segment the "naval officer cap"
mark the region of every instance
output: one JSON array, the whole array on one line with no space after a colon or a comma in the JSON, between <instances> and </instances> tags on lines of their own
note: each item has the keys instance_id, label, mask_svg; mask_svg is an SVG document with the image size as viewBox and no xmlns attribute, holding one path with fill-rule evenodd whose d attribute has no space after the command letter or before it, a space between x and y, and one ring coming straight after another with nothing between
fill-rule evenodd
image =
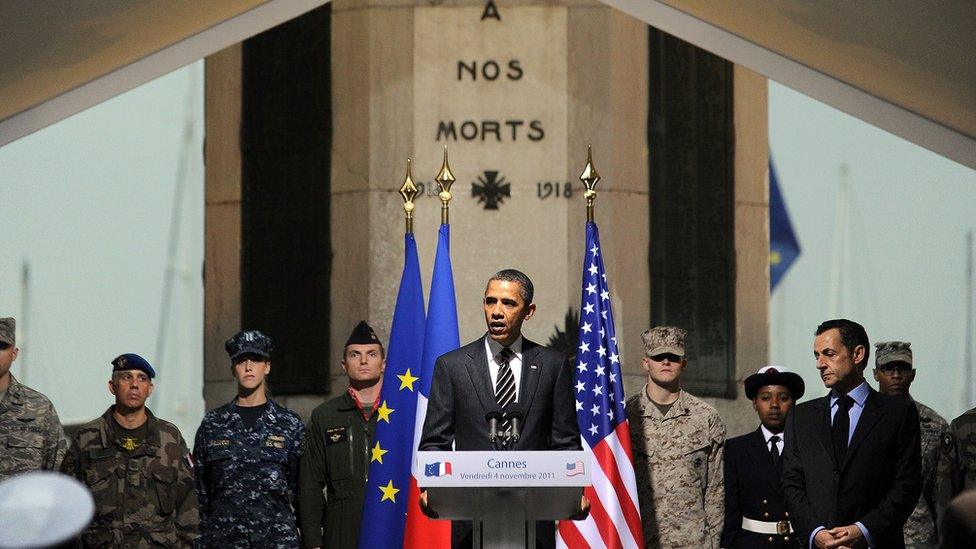
<instances>
[{"instance_id":1,"label":"naval officer cap","mask_svg":"<svg viewBox=\"0 0 976 549\"><path fill-rule=\"evenodd\" d=\"M241 357L248 354L257 356L266 359L270 359L270 355L273 350L272 339L259 330L246 330L236 334L225 342L225 348L231 360L235 361Z\"/></svg>"},{"instance_id":2,"label":"naval officer cap","mask_svg":"<svg viewBox=\"0 0 976 549\"><path fill-rule=\"evenodd\" d=\"M138 370L144 372L151 379L156 378L156 373L154 369L148 361L139 355L132 353L128 353L117 356L112 362L112 373L131 370Z\"/></svg>"},{"instance_id":3,"label":"naval officer cap","mask_svg":"<svg viewBox=\"0 0 976 549\"><path fill-rule=\"evenodd\" d=\"M758 392L762 387L772 385L778 385L787 387L791 392L793 399L797 400L802 397L805 391L805 385L803 379L797 374L781 366L765 366L745 379L744 383L746 395L750 400L756 398Z\"/></svg>"},{"instance_id":4,"label":"naval officer cap","mask_svg":"<svg viewBox=\"0 0 976 549\"><path fill-rule=\"evenodd\" d=\"M885 342L876 342L876 367L880 368L888 363L901 362L913 367L913 358L910 342L890 341Z\"/></svg>"},{"instance_id":5,"label":"naval officer cap","mask_svg":"<svg viewBox=\"0 0 976 549\"><path fill-rule=\"evenodd\" d=\"M57 546L74 538L89 525L94 513L94 503L92 495L86 487L74 478L58 473L47 471L35 471L14 476L0 483L0 548L32 548Z\"/></svg>"}]
</instances>

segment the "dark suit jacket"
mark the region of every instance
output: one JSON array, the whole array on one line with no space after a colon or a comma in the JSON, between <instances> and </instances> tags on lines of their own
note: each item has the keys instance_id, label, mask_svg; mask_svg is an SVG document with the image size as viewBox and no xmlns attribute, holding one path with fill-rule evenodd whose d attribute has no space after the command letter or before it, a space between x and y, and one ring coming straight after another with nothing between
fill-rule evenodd
<instances>
[{"instance_id":1,"label":"dark suit jacket","mask_svg":"<svg viewBox=\"0 0 976 549\"><path fill-rule=\"evenodd\" d=\"M499 411L490 377L484 337L439 357L435 366L425 421L418 450L451 450L454 441L456 450L490 451L494 449L489 441L489 425L486 419L488 411ZM572 368L561 353L523 338L521 375L517 406L524 418L520 438L513 450L580 450L581 446L575 407Z\"/></svg>"},{"instance_id":2,"label":"dark suit jacket","mask_svg":"<svg viewBox=\"0 0 976 549\"><path fill-rule=\"evenodd\" d=\"M835 464L830 428L829 396L797 405L787 419L784 459L783 488L792 523L805 544L814 528L821 526L828 528L853 524L859 521L865 526L879 548L904 548L903 527L919 499L921 488L920 429L918 409L910 399L885 395L871 389L848 449L844 463Z\"/></svg>"},{"instance_id":3,"label":"dark suit jacket","mask_svg":"<svg viewBox=\"0 0 976 549\"><path fill-rule=\"evenodd\" d=\"M484 337L442 356L436 362L419 450L451 450L453 441L455 450L482 451L495 450L489 441L490 429L486 417L489 411L499 411L490 377L485 341ZM520 438L512 450L581 450L573 387L573 371L565 357L556 351L523 338L522 363L517 408L524 416ZM452 547L471 547L471 527L469 521L452 523ZM553 522L538 522L536 530L538 548L554 548L555 534Z\"/></svg>"},{"instance_id":4,"label":"dark suit jacket","mask_svg":"<svg viewBox=\"0 0 976 549\"><path fill-rule=\"evenodd\" d=\"M727 549L737 549L767 547L801 547L797 535L778 536L744 531L741 527L743 516L755 520L771 522L789 520L782 491L781 476L783 467L781 458L778 466L774 465L761 429L726 441L724 459L725 499L725 517L720 546Z\"/></svg>"}]
</instances>

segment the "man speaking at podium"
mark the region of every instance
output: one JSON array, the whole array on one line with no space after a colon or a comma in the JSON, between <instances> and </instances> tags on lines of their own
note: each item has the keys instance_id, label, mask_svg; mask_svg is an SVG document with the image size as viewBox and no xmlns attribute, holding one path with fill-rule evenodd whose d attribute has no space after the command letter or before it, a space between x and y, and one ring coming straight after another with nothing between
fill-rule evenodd
<instances>
[{"instance_id":1,"label":"man speaking at podium","mask_svg":"<svg viewBox=\"0 0 976 549\"><path fill-rule=\"evenodd\" d=\"M443 355L436 361L419 450L491 451L496 450L581 450L575 407L572 367L561 353L523 338L521 330L523 322L531 318L537 306L532 302L534 290L531 280L519 270L507 269L498 272L488 280L483 302L487 333L476 341ZM452 545L466 547L471 544L471 525L465 522L455 522L452 531ZM538 546L551 547L555 543L553 523L540 523L537 529ZM425 493L421 502L427 505Z\"/></svg>"}]
</instances>

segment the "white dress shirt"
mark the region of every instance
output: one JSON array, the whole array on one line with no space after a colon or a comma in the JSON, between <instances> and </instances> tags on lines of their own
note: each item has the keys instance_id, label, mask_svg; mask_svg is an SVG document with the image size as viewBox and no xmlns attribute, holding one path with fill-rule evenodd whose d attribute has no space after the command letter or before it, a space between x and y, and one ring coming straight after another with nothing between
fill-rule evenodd
<instances>
[{"instance_id":1,"label":"white dress shirt","mask_svg":"<svg viewBox=\"0 0 976 549\"><path fill-rule=\"evenodd\" d=\"M771 450L770 445L771 445L770 438L775 435L770 431L763 425L760 425L761 431L764 438L767 451ZM778 453L782 457L785 443L784 444L783 433L780 433L775 436L779 436L779 440L776 442Z\"/></svg>"},{"instance_id":2,"label":"white dress shirt","mask_svg":"<svg viewBox=\"0 0 976 549\"><path fill-rule=\"evenodd\" d=\"M520 335L508 348L515 353L508 363L514 377L515 387L515 392L514 403L519 400L521 376L523 337ZM497 359L504 346L487 336L485 337L489 371L493 391L497 386L497 382L500 366Z\"/></svg>"}]
</instances>

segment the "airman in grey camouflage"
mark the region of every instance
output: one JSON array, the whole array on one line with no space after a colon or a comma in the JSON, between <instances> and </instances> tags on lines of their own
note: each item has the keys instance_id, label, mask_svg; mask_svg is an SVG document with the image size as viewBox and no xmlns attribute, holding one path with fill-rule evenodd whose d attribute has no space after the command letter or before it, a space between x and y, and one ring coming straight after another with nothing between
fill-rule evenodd
<instances>
[{"instance_id":1,"label":"airman in grey camouflage","mask_svg":"<svg viewBox=\"0 0 976 549\"><path fill-rule=\"evenodd\" d=\"M85 547L145 548L156 547L192 547L198 535L199 520L193 475L188 458L188 449L177 427L154 416L145 406L155 373L150 364L137 355L127 353L115 359L109 388L117 401L101 417L82 426L64 460L62 471L79 479L90 489L95 502L95 516L81 537Z\"/></svg>"},{"instance_id":2,"label":"airman in grey camouflage","mask_svg":"<svg viewBox=\"0 0 976 549\"><path fill-rule=\"evenodd\" d=\"M35 470L58 470L67 448L67 440L55 409L46 396L18 382L10 370L20 350L16 346L15 330L16 324L14 318L0 318L0 481L19 473Z\"/></svg>"},{"instance_id":3,"label":"airman in grey camouflage","mask_svg":"<svg viewBox=\"0 0 976 549\"><path fill-rule=\"evenodd\" d=\"M939 542L938 526L949 499L950 486L947 480L950 464L949 450L952 444L948 422L929 407L915 400L920 415L922 475L922 491L921 496L912 514L904 526L905 547L922 549L937 547ZM910 387L915 378L916 371L913 367L913 354L909 342L876 342L876 365L874 376L882 393L910 398Z\"/></svg>"},{"instance_id":4,"label":"airman in grey camouflage","mask_svg":"<svg viewBox=\"0 0 976 549\"><path fill-rule=\"evenodd\" d=\"M680 376L687 364L684 356L686 331L675 327L656 327L642 334L646 354L641 362L648 374L648 381L640 393L628 399L627 412L630 419L633 454L645 548L718 548L723 527L724 511L724 489L723 456L726 428L720 416L713 407L680 388Z\"/></svg>"}]
</instances>

